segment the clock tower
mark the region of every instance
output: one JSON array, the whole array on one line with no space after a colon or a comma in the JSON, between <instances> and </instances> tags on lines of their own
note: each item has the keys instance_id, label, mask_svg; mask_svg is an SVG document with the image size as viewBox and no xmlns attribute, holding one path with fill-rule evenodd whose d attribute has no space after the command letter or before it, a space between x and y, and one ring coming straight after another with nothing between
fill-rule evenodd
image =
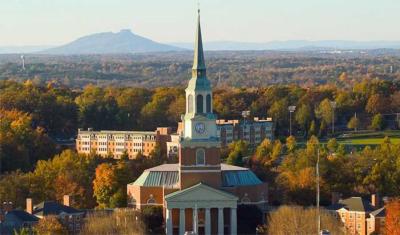
<instances>
[{"instance_id":1,"label":"clock tower","mask_svg":"<svg viewBox=\"0 0 400 235\"><path fill-rule=\"evenodd\" d=\"M186 188L198 183L202 182L212 186L221 187L220 145L217 135L216 116L213 112L212 103L212 91L210 82L207 78L203 49L200 22L200 12L198 12L198 18L194 50L194 57L192 71L192 77L189 82L188 86L185 90L186 96L186 112L182 117L183 127L184 131L180 143L179 154L180 176L181 188Z\"/></svg>"}]
</instances>

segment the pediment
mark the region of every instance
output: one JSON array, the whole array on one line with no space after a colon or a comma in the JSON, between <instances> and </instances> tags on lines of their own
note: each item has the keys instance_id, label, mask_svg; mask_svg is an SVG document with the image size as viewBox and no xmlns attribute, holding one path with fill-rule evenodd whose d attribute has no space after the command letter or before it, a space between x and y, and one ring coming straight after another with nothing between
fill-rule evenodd
<instances>
[{"instance_id":1,"label":"pediment","mask_svg":"<svg viewBox=\"0 0 400 235\"><path fill-rule=\"evenodd\" d=\"M200 183L198 184L186 189L169 194L164 197L167 202L187 202L216 201L237 201L238 199L237 197L231 194L221 190L213 188L204 184Z\"/></svg>"}]
</instances>

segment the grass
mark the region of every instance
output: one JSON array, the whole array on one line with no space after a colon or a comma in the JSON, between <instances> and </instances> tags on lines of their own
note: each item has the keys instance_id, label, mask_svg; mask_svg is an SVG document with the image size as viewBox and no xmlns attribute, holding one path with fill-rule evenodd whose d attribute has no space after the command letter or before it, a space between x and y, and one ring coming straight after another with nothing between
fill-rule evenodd
<instances>
[{"instance_id":1,"label":"grass","mask_svg":"<svg viewBox=\"0 0 400 235\"><path fill-rule=\"evenodd\" d=\"M356 133L352 132L349 132L338 135L336 138L339 143L350 147L353 146L359 146L376 145L380 145L383 141L386 136L388 136L393 144L400 144L400 130L388 130L386 131L360 131ZM304 145L307 143L303 140L298 142L299 145ZM321 140L321 143L326 144L329 139Z\"/></svg>"},{"instance_id":2,"label":"grass","mask_svg":"<svg viewBox=\"0 0 400 235\"><path fill-rule=\"evenodd\" d=\"M359 138L342 140L338 141L339 143L347 145L378 145L382 143L384 138L383 137L381 138ZM390 138L391 142L391 143L398 144L400 143L400 138Z\"/></svg>"}]
</instances>

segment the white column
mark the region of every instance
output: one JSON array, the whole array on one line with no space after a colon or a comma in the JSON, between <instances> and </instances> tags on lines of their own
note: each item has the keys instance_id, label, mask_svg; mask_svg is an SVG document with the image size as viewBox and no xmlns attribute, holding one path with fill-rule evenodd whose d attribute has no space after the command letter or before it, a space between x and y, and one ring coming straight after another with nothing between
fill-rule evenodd
<instances>
[{"instance_id":1,"label":"white column","mask_svg":"<svg viewBox=\"0 0 400 235\"><path fill-rule=\"evenodd\" d=\"M171 229L173 229L172 218L172 209L168 209L167 207L166 212L166 235L171 235L173 234L173 230Z\"/></svg>"},{"instance_id":2,"label":"white column","mask_svg":"<svg viewBox=\"0 0 400 235\"><path fill-rule=\"evenodd\" d=\"M211 233L211 221L210 208L205 208L205 235L210 235Z\"/></svg>"},{"instance_id":3,"label":"white column","mask_svg":"<svg viewBox=\"0 0 400 235\"><path fill-rule=\"evenodd\" d=\"M179 235L184 235L185 231L185 210L186 209L182 208L180 210L180 217L179 221L180 219L179 226Z\"/></svg>"},{"instance_id":4,"label":"white column","mask_svg":"<svg viewBox=\"0 0 400 235\"><path fill-rule=\"evenodd\" d=\"M231 231L230 230L231 235L236 235L237 233L237 212L236 208L231 208L231 214L230 225L230 229Z\"/></svg>"},{"instance_id":5,"label":"white column","mask_svg":"<svg viewBox=\"0 0 400 235\"><path fill-rule=\"evenodd\" d=\"M192 224L193 228L193 232L196 234L198 234L198 214L197 207L194 207L193 210L193 220Z\"/></svg>"},{"instance_id":6,"label":"white column","mask_svg":"<svg viewBox=\"0 0 400 235\"><path fill-rule=\"evenodd\" d=\"M224 221L223 208L218 208L218 235L223 235L224 233Z\"/></svg>"}]
</instances>

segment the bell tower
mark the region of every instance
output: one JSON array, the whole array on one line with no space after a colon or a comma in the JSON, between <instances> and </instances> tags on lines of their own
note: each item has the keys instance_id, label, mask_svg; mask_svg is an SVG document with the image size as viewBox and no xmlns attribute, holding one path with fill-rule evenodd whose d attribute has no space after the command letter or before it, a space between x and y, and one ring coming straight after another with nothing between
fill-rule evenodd
<instances>
[{"instance_id":1,"label":"bell tower","mask_svg":"<svg viewBox=\"0 0 400 235\"><path fill-rule=\"evenodd\" d=\"M221 186L220 146L217 135L216 116L213 112L212 103L212 91L210 82L207 78L203 49L200 21L200 10L198 10L198 17L194 49L194 55L192 71L192 76L185 91L186 95L186 113L182 115L182 119L184 130L179 149L180 178L181 188L185 188L201 182L217 187Z\"/></svg>"}]
</instances>

